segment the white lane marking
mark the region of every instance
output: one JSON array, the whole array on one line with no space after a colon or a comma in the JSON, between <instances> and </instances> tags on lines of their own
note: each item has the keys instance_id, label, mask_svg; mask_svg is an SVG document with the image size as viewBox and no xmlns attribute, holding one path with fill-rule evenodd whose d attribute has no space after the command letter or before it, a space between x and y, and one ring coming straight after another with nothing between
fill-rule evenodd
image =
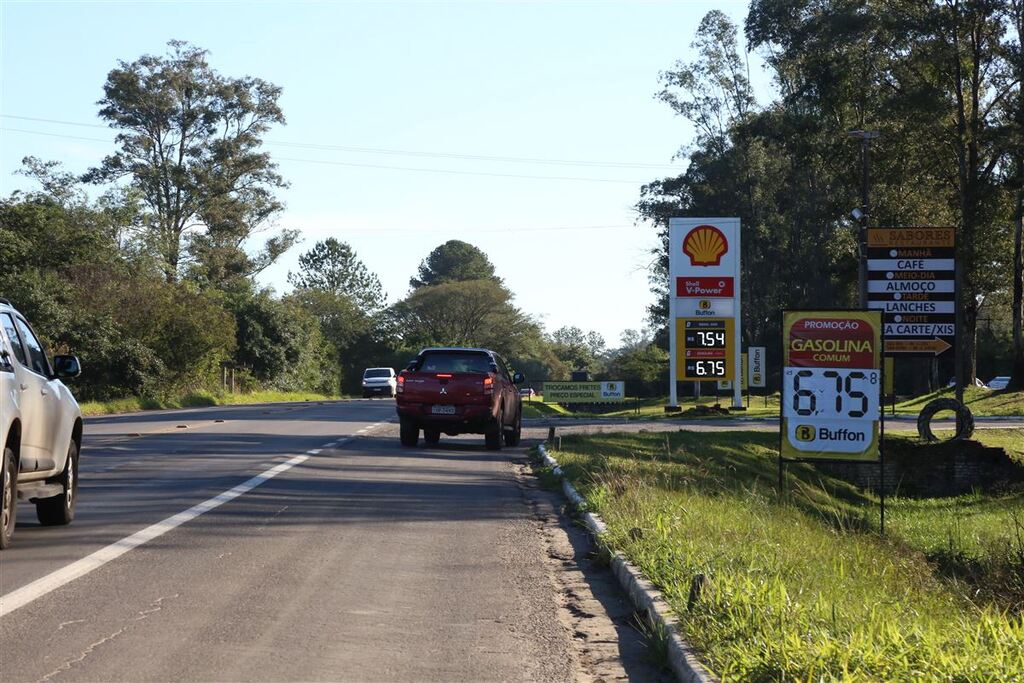
<instances>
[{"instance_id":1,"label":"white lane marking","mask_svg":"<svg viewBox=\"0 0 1024 683\"><path fill-rule=\"evenodd\" d=\"M318 455L322 449L313 449L306 454L297 456L277 465L231 489L105 547L75 562L0 597L0 618L94 570L130 551L217 507L242 495L280 474L306 461L310 455ZM353 440L356 436L349 436L325 445L324 448L343 446ZM369 428L374 428L386 422L379 422Z\"/></svg>"},{"instance_id":2,"label":"white lane marking","mask_svg":"<svg viewBox=\"0 0 1024 683\"><path fill-rule=\"evenodd\" d=\"M309 455L298 455L216 496L143 529L22 587L0 597L0 618L65 585L101 567L131 550L165 534L175 528L248 492L280 474L306 461Z\"/></svg>"}]
</instances>

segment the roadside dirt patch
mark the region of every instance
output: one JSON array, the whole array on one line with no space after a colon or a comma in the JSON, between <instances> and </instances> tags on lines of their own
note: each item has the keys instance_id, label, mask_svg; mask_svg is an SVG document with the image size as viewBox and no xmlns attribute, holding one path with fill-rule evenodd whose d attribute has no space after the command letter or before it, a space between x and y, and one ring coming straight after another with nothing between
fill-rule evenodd
<instances>
[{"instance_id":1,"label":"roadside dirt patch","mask_svg":"<svg viewBox=\"0 0 1024 683\"><path fill-rule=\"evenodd\" d=\"M549 575L559 607L559 618L570 634L579 659L578 680L595 682L632 681L667 683L675 680L670 671L655 660L638 623L634 608L606 564L599 560L596 547L586 530L568 515L561 492L544 490L531 470L527 459L516 454L511 463L525 502L533 512L537 533L547 554Z\"/></svg>"}]
</instances>

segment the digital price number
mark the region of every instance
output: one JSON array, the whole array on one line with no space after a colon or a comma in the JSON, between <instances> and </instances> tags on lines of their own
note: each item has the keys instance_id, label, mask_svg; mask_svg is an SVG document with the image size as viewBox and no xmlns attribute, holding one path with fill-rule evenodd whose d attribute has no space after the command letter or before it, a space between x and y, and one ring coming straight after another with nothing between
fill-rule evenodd
<instances>
[{"instance_id":1,"label":"digital price number","mask_svg":"<svg viewBox=\"0 0 1024 683\"><path fill-rule=\"evenodd\" d=\"M733 318L713 318L711 319L679 319L680 327L677 332L682 340L680 366L684 372L679 379L703 381L732 380L733 371L732 353L733 331Z\"/></svg>"},{"instance_id":2,"label":"digital price number","mask_svg":"<svg viewBox=\"0 0 1024 683\"><path fill-rule=\"evenodd\" d=\"M792 419L813 420L861 419L871 421L879 419L881 372L876 369L814 368L786 367L783 373L783 417Z\"/></svg>"}]
</instances>

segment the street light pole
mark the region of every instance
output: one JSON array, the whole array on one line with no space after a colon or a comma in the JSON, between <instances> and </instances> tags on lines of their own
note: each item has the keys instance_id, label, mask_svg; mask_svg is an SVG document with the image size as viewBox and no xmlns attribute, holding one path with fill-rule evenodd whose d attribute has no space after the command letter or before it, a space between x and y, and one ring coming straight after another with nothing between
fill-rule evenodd
<instances>
[{"instance_id":1,"label":"street light pole","mask_svg":"<svg viewBox=\"0 0 1024 683\"><path fill-rule=\"evenodd\" d=\"M858 236L858 282L859 308L867 308L868 291L866 253L867 231L871 214L869 191L869 161L870 141L881 136L880 131L855 130L847 132L847 136L861 139L862 175L860 228Z\"/></svg>"}]
</instances>

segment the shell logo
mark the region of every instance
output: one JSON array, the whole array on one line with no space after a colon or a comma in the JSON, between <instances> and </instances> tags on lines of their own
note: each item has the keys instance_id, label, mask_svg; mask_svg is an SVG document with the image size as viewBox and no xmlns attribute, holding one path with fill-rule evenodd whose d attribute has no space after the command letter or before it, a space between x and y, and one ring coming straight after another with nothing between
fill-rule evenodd
<instances>
[{"instance_id":1,"label":"shell logo","mask_svg":"<svg viewBox=\"0 0 1024 683\"><path fill-rule=\"evenodd\" d=\"M723 255L728 252L728 243L723 233L712 225L702 225L691 230L684 240L682 246L683 252L690 257L691 265L698 266L719 266Z\"/></svg>"}]
</instances>

